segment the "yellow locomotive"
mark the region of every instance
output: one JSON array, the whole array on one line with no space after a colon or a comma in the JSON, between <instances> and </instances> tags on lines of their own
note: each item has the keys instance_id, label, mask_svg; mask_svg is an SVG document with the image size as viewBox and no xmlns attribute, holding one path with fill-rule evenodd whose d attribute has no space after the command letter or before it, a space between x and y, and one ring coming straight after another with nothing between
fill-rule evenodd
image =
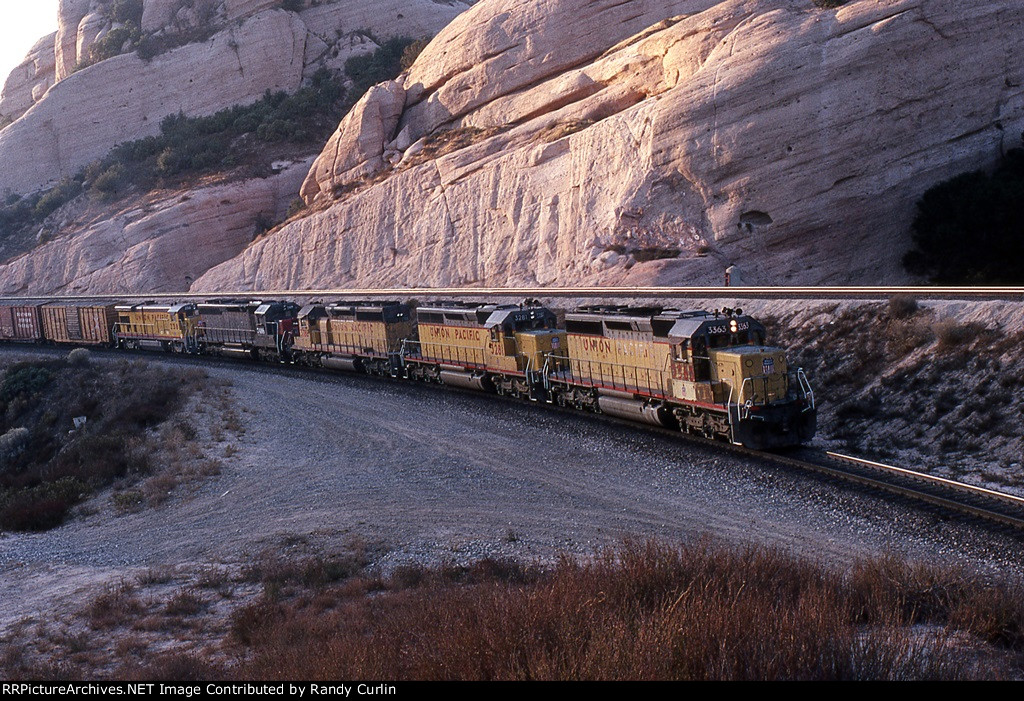
<instances>
[{"instance_id":1,"label":"yellow locomotive","mask_svg":"<svg viewBox=\"0 0 1024 701\"><path fill-rule=\"evenodd\" d=\"M738 309L709 312L647 307L587 306L566 314L562 329L554 312L530 300L518 306L460 302L434 303L416 308L400 302L362 302L310 303L215 300L164 305L152 303L80 308L55 305L0 306L0 339L53 343L113 345L118 347L252 358L441 383L586 410L673 428L758 449L796 445L812 439L816 429L815 396L802 370L789 367L784 350L767 344L764 326Z\"/></svg>"},{"instance_id":2,"label":"yellow locomotive","mask_svg":"<svg viewBox=\"0 0 1024 701\"><path fill-rule=\"evenodd\" d=\"M500 394L535 399L542 384L542 372L548 356L564 347L566 336L564 331L557 328L557 318L549 309L534 305L508 305L448 303L420 307L417 311L418 340L407 344L404 358L410 378L438 381L445 384L484 390L493 390Z\"/></svg>"},{"instance_id":3,"label":"yellow locomotive","mask_svg":"<svg viewBox=\"0 0 1024 701\"><path fill-rule=\"evenodd\" d=\"M379 375L398 375L401 370L401 354L404 340L413 336L413 327L408 305L395 302L355 302L314 303L304 306L298 313L297 324L298 328L291 350L293 360L302 364L345 370L357 370Z\"/></svg>"},{"instance_id":4,"label":"yellow locomotive","mask_svg":"<svg viewBox=\"0 0 1024 701\"><path fill-rule=\"evenodd\" d=\"M115 346L131 349L159 350L174 352L194 352L198 350L197 334L198 322L195 303L184 303L169 305L146 303L115 306L116 320L113 334Z\"/></svg>"},{"instance_id":5,"label":"yellow locomotive","mask_svg":"<svg viewBox=\"0 0 1024 701\"><path fill-rule=\"evenodd\" d=\"M727 309L717 312L604 306L585 307L567 315L568 353L549 355L544 376L548 395L557 403L659 425L679 427L682 431L717 437L758 449L800 444L813 437L816 427L816 411L813 392L802 370L789 371L783 349L765 345L765 328L740 310Z\"/></svg>"}]
</instances>

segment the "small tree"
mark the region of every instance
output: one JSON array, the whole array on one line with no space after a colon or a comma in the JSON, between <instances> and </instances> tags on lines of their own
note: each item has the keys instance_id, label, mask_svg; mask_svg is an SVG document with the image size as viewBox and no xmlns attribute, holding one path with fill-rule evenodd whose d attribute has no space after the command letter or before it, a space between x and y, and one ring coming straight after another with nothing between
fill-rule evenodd
<instances>
[{"instance_id":1,"label":"small tree","mask_svg":"<svg viewBox=\"0 0 1024 701\"><path fill-rule=\"evenodd\" d=\"M1024 185L1024 150L1014 149L1007 154L992 176L980 171L960 175L939 184L928 190L917 203L917 213L912 226L913 249L904 257L904 266L912 273L929 277L933 282L941 284L1019 284L1024 282Z\"/></svg>"}]
</instances>

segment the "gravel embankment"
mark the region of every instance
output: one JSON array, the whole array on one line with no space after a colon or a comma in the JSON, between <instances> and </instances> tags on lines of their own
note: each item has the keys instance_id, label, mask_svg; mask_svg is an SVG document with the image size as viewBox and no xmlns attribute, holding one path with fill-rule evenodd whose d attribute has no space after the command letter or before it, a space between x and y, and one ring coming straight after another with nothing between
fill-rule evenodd
<instances>
[{"instance_id":1,"label":"gravel embankment","mask_svg":"<svg viewBox=\"0 0 1024 701\"><path fill-rule=\"evenodd\" d=\"M157 565L242 564L263 549L299 538L330 551L358 541L368 543L384 568L412 560L464 562L486 556L549 558L560 551L586 554L627 537L677 539L708 535L737 543L762 543L843 565L860 556L891 552L922 560L950 562L1017 577L1024 568L1024 544L1018 537L994 535L957 522L945 522L914 507L748 459L727 455L662 435L483 396L351 375L330 375L217 364L208 373L232 381L231 394L244 435L229 434L219 445L206 438L205 449L220 457L229 442L237 452L222 459L223 471L157 508L120 516L102 504L58 529L42 534L0 535L0 627L74 598L74 592ZM0 364L13 359L14 350L0 350Z\"/></svg>"}]
</instances>

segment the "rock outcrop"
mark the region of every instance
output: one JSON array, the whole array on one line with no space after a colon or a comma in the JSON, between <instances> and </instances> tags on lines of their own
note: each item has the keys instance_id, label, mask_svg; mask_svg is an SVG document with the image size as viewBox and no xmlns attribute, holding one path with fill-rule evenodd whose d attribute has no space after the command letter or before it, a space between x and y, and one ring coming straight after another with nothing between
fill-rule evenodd
<instances>
[{"instance_id":1,"label":"rock outcrop","mask_svg":"<svg viewBox=\"0 0 1024 701\"><path fill-rule=\"evenodd\" d=\"M603 282L662 284L720 283L726 266L738 263L748 284L886 283L904 279L899 265L916 199L930 186L957 173L990 165L1007 149L1020 144L1024 119L1024 6L1010 0L861 0L825 10L805 0L484 0L452 22L422 53L409 73L374 90L347 116L303 184L302 195L319 211L250 246L243 255L214 269L195 283L192 289Z\"/></svg>"},{"instance_id":2,"label":"rock outcrop","mask_svg":"<svg viewBox=\"0 0 1024 701\"><path fill-rule=\"evenodd\" d=\"M313 159L291 165L275 176L152 196L113 215L98 216L67 228L72 232L64 234L5 264L0 264L0 294L63 294L165 292L187 290L192 282L210 268L239 254L269 222L282 219Z\"/></svg>"},{"instance_id":3,"label":"rock outcrop","mask_svg":"<svg viewBox=\"0 0 1024 701\"><path fill-rule=\"evenodd\" d=\"M61 0L59 29L52 41L53 66L43 58L47 40L42 41L9 80L0 114L19 118L0 133L0 190L22 194L44 189L109 151L115 144L156 134L163 117L180 112L196 117L260 98L268 90L294 91L321 66L339 69L348 57L374 50L375 41L397 36L422 37L436 33L468 5L460 1L440 4L431 0L388 0L370 3L341 0L302 4L302 11L285 11L280 0L144 0L141 25L146 36L181 45L144 60L131 51L75 71L89 56L94 44L119 26L110 17L110 0Z\"/></svg>"},{"instance_id":4,"label":"rock outcrop","mask_svg":"<svg viewBox=\"0 0 1024 701\"><path fill-rule=\"evenodd\" d=\"M46 92L55 82L55 56L54 51L56 34L50 34L37 42L29 52L25 59L7 78L0 96L0 116L13 120L20 118L35 102L39 101Z\"/></svg>"}]
</instances>

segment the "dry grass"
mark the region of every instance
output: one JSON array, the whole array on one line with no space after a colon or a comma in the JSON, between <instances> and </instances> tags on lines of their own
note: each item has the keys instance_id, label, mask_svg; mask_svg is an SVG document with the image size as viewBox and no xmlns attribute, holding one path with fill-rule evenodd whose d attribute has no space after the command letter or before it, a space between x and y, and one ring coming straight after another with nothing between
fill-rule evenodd
<instances>
[{"instance_id":1,"label":"dry grass","mask_svg":"<svg viewBox=\"0 0 1024 701\"><path fill-rule=\"evenodd\" d=\"M839 449L882 460L917 461L917 467L979 474L980 470L1001 464L1004 474L991 481L1012 485L1022 437L1020 416L1024 414L1024 397L1019 390L1024 384L1024 332L936 318L932 310L907 297L895 297L886 304L867 304L842 310L824 308L809 317L799 312L780 320L769 320L769 337L790 350L790 364L806 368L820 403L819 436Z\"/></svg>"},{"instance_id":2,"label":"dry grass","mask_svg":"<svg viewBox=\"0 0 1024 701\"><path fill-rule=\"evenodd\" d=\"M984 325L973 323L961 324L950 320L935 322L932 327L938 342L936 347L937 353L965 352L970 350L975 342L986 336Z\"/></svg>"},{"instance_id":3,"label":"dry grass","mask_svg":"<svg viewBox=\"0 0 1024 701\"><path fill-rule=\"evenodd\" d=\"M844 575L772 549L730 547L703 540L680 546L634 542L586 561L566 557L547 567L487 558L470 566L401 566L386 577L374 572L364 553L311 556L302 542L264 553L237 579L220 567L185 574L155 571L151 593L126 584L108 587L83 610L81 622L71 620L49 633L21 632L38 640L31 654L9 652L0 657L0 674L11 679L66 677L186 680L217 679L481 679L919 679L1018 678L1024 675L1024 593L1020 587L989 582L967 572L912 565L892 556L865 560ZM210 591L229 583L244 590L237 602L211 597Z\"/></svg>"},{"instance_id":4,"label":"dry grass","mask_svg":"<svg viewBox=\"0 0 1024 701\"><path fill-rule=\"evenodd\" d=\"M550 143L569 135L576 133L585 129L594 124L594 120L590 119L585 119L581 120L570 120L563 122L557 122L537 132L536 140Z\"/></svg>"},{"instance_id":5,"label":"dry grass","mask_svg":"<svg viewBox=\"0 0 1024 701\"><path fill-rule=\"evenodd\" d=\"M136 595L134 585L125 582L108 587L91 601L86 608L85 612L90 625L94 629L107 629L127 625L135 615L143 611L144 607Z\"/></svg>"},{"instance_id":6,"label":"dry grass","mask_svg":"<svg viewBox=\"0 0 1024 701\"><path fill-rule=\"evenodd\" d=\"M244 661L206 672L234 678L269 679L306 678L513 680L532 679L932 679L993 678L1020 675L1024 595L1019 588L987 585L966 573L911 566L892 557L866 561L845 577L770 549L736 550L703 542L679 547L636 542L587 563L565 558L552 568L527 567L513 562L484 560L471 567L400 567L386 580L360 573L327 585L315 578L314 587L286 598L266 593L233 613L231 636ZM263 571L265 577L307 579L308 563L297 562L281 574L280 562ZM158 657L153 667L132 669L137 679L166 675L169 662ZM191 675L199 660L176 657L173 663Z\"/></svg>"}]
</instances>

